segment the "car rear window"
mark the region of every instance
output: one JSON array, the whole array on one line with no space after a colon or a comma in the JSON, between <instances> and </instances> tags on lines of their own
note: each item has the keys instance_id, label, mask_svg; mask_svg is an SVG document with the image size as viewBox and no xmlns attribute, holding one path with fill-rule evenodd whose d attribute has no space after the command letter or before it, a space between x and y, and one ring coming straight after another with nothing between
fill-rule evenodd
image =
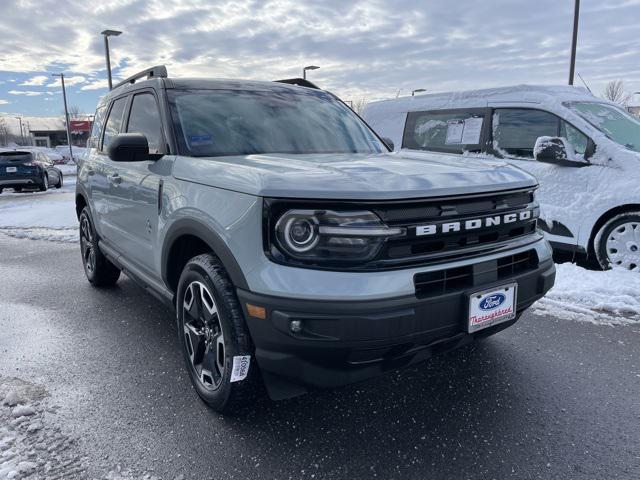
<instances>
[{"instance_id":1,"label":"car rear window","mask_svg":"<svg viewBox=\"0 0 640 480\"><path fill-rule=\"evenodd\" d=\"M4 152L0 152L0 164L4 163L23 162L32 160L32 156L31 152L13 151L6 151Z\"/></svg>"},{"instance_id":2,"label":"car rear window","mask_svg":"<svg viewBox=\"0 0 640 480\"><path fill-rule=\"evenodd\" d=\"M467 151L479 151L483 132L487 119L487 109L466 109L454 111L430 111L408 112L402 147L407 149L460 153Z\"/></svg>"}]
</instances>

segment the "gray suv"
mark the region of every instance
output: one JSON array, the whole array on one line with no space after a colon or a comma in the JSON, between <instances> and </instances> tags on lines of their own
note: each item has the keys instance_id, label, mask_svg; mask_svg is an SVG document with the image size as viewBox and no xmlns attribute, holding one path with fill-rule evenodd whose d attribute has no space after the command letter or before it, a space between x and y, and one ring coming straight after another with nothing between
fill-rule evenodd
<instances>
[{"instance_id":1,"label":"gray suv","mask_svg":"<svg viewBox=\"0 0 640 480\"><path fill-rule=\"evenodd\" d=\"M118 84L98 105L87 156L79 162L76 200L83 263L88 280L98 288L114 285L122 272L175 309L181 346L194 389L209 406L221 412L239 406L265 386L271 399L289 398L316 388L337 387L420 362L437 353L455 348L505 329L554 284L555 271L549 246L535 225L540 210L533 196L537 185L533 177L500 161L456 160L445 154L418 152L390 152L384 141L338 98L302 79L267 82L168 78L165 67L153 67Z\"/></svg>"}]
</instances>

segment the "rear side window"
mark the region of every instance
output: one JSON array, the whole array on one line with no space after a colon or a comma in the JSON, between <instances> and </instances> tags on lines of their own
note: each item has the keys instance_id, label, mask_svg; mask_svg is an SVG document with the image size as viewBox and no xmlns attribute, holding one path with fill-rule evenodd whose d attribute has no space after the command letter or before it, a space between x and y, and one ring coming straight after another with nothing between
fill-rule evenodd
<instances>
[{"instance_id":1,"label":"rear side window","mask_svg":"<svg viewBox=\"0 0 640 480\"><path fill-rule=\"evenodd\" d=\"M160 116L156 101L154 95L147 93L134 95L129 118L127 132L132 133L139 133L145 135L148 141L150 153L160 153L162 143L162 132Z\"/></svg>"},{"instance_id":2,"label":"rear side window","mask_svg":"<svg viewBox=\"0 0 640 480\"><path fill-rule=\"evenodd\" d=\"M479 151L481 147L482 135L486 117L486 110L482 109L472 110L440 111L408 112L403 139L403 148L418 150L425 150L455 153L462 153L466 151Z\"/></svg>"},{"instance_id":3,"label":"rear side window","mask_svg":"<svg viewBox=\"0 0 640 480\"><path fill-rule=\"evenodd\" d=\"M90 136L87 142L87 148L98 148L99 144L99 140L103 125L105 110L105 105L97 108L94 119Z\"/></svg>"},{"instance_id":4,"label":"rear side window","mask_svg":"<svg viewBox=\"0 0 640 480\"><path fill-rule=\"evenodd\" d=\"M122 97L114 101L106 123L102 146L102 150L105 150L116 135L121 132L122 119L126 103L126 97Z\"/></svg>"}]
</instances>

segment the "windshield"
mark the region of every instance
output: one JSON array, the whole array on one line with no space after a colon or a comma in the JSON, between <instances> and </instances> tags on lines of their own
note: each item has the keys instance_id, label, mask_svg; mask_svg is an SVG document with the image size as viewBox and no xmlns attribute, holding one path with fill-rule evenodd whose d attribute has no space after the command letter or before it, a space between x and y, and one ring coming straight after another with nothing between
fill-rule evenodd
<instances>
[{"instance_id":1,"label":"windshield","mask_svg":"<svg viewBox=\"0 0 640 480\"><path fill-rule=\"evenodd\" d=\"M297 154L328 153L378 153L386 150L367 126L345 105L326 92L309 89L274 88L254 91L226 90L169 90L170 102L174 118L178 120L178 136L182 151L191 156L218 156L278 153Z\"/></svg>"},{"instance_id":2,"label":"windshield","mask_svg":"<svg viewBox=\"0 0 640 480\"><path fill-rule=\"evenodd\" d=\"M589 102L576 102L569 105L573 110L612 140L617 143L637 152L640 152L640 122L622 110L614 106L606 104Z\"/></svg>"}]
</instances>

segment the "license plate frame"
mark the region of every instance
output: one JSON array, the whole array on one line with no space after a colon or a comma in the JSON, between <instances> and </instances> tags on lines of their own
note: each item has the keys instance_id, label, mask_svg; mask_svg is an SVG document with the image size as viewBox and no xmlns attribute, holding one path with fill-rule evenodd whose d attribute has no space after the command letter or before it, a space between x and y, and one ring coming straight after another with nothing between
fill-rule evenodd
<instances>
[{"instance_id":1,"label":"license plate frame","mask_svg":"<svg viewBox=\"0 0 640 480\"><path fill-rule=\"evenodd\" d=\"M512 320L516 317L518 283L512 282L468 294L467 333L474 333L492 326Z\"/></svg>"}]
</instances>

